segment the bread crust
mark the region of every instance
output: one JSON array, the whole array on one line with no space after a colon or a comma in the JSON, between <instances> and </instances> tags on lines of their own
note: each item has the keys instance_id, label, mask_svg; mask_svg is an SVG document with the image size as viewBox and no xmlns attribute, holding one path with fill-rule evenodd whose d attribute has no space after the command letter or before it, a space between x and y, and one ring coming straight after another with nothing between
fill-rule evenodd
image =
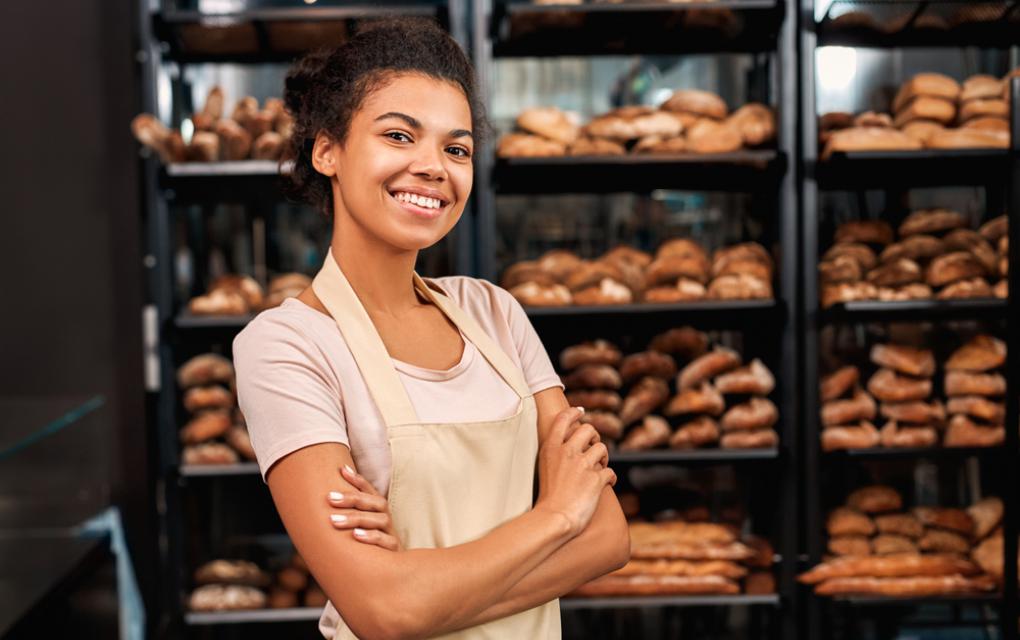
<instances>
[{"instance_id":1,"label":"bread crust","mask_svg":"<svg viewBox=\"0 0 1020 640\"><path fill-rule=\"evenodd\" d=\"M759 397L754 397L747 401L729 408L721 418L720 424L724 431L745 431L769 428L775 425L779 417L778 410L773 402L767 398Z\"/></svg>"},{"instance_id":2,"label":"bread crust","mask_svg":"<svg viewBox=\"0 0 1020 640\"><path fill-rule=\"evenodd\" d=\"M622 359L622 353L616 346L605 340L595 340L565 348L560 354L559 362L562 369L569 371L583 365L596 364L618 366Z\"/></svg>"},{"instance_id":3,"label":"bread crust","mask_svg":"<svg viewBox=\"0 0 1020 640\"><path fill-rule=\"evenodd\" d=\"M646 450L664 445L669 441L672 431L667 421L659 416L647 415L640 424L631 429L619 446L620 451Z\"/></svg>"},{"instance_id":4,"label":"bread crust","mask_svg":"<svg viewBox=\"0 0 1020 640\"><path fill-rule=\"evenodd\" d=\"M665 415L671 416L702 413L714 416L720 416L725 410L724 400L711 383L703 383L698 386L684 389L671 399L664 410Z\"/></svg>"},{"instance_id":5,"label":"bread crust","mask_svg":"<svg viewBox=\"0 0 1020 640\"><path fill-rule=\"evenodd\" d=\"M856 366L848 365L840 368L822 377L820 385L820 400L824 403L841 397L857 384L859 380L859 370Z\"/></svg>"},{"instance_id":6,"label":"bread crust","mask_svg":"<svg viewBox=\"0 0 1020 640\"><path fill-rule=\"evenodd\" d=\"M824 428L821 437L822 450L828 452L837 450L854 449L866 449L878 446L880 439L879 431L869 421L862 421L855 425L843 425Z\"/></svg>"},{"instance_id":7,"label":"bread crust","mask_svg":"<svg viewBox=\"0 0 1020 640\"><path fill-rule=\"evenodd\" d=\"M797 578L803 584L816 584L837 578L866 577L880 578L928 576L975 575L979 570L971 561L949 554L920 555L914 554L893 554L895 555L848 558L840 558L822 563Z\"/></svg>"},{"instance_id":8,"label":"bread crust","mask_svg":"<svg viewBox=\"0 0 1020 640\"><path fill-rule=\"evenodd\" d=\"M750 364L720 375L713 382L721 394L739 394L768 395L775 389L775 379L771 372L757 357Z\"/></svg>"},{"instance_id":9,"label":"bread crust","mask_svg":"<svg viewBox=\"0 0 1020 640\"><path fill-rule=\"evenodd\" d=\"M720 440L720 446L724 449L754 449L773 448L779 445L779 437L777 432L771 428L766 428L742 431L734 431L723 434Z\"/></svg>"},{"instance_id":10,"label":"bread crust","mask_svg":"<svg viewBox=\"0 0 1020 640\"><path fill-rule=\"evenodd\" d=\"M643 378L633 386L624 401L619 416L625 426L644 418L659 407L668 399L670 392L667 383L659 377L649 377Z\"/></svg>"},{"instance_id":11,"label":"bread crust","mask_svg":"<svg viewBox=\"0 0 1020 640\"><path fill-rule=\"evenodd\" d=\"M893 488L881 485L871 485L854 490L848 497L846 503L850 507L867 514L873 514L900 511L903 503L901 495Z\"/></svg>"},{"instance_id":12,"label":"bread crust","mask_svg":"<svg viewBox=\"0 0 1020 640\"><path fill-rule=\"evenodd\" d=\"M622 378L626 382L645 377L651 377L665 379L670 379L677 374L677 366L675 360L667 354L652 350L649 350L625 356L620 364L619 370Z\"/></svg>"},{"instance_id":13,"label":"bread crust","mask_svg":"<svg viewBox=\"0 0 1020 640\"><path fill-rule=\"evenodd\" d=\"M947 372L958 371L966 371L980 373L1004 366L1006 359L1006 343L985 333L974 337L952 353L943 366Z\"/></svg>"},{"instance_id":14,"label":"bread crust","mask_svg":"<svg viewBox=\"0 0 1020 640\"><path fill-rule=\"evenodd\" d=\"M884 402L903 402L925 400L932 394L932 384L930 379L920 379L907 377L887 368L880 368L869 380L867 386L868 391L877 399Z\"/></svg>"},{"instance_id":15,"label":"bread crust","mask_svg":"<svg viewBox=\"0 0 1020 640\"><path fill-rule=\"evenodd\" d=\"M871 361L880 367L885 367L904 374L920 377L932 377L935 372L935 361L933 353L930 349L923 349L904 345L890 344L876 344L871 347L870 356Z\"/></svg>"},{"instance_id":16,"label":"bread crust","mask_svg":"<svg viewBox=\"0 0 1020 640\"><path fill-rule=\"evenodd\" d=\"M729 348L717 345L713 350L697 358L691 362L680 371L677 381L677 389L681 391L694 387L719 375L737 368L741 363L741 357L737 352Z\"/></svg>"},{"instance_id":17,"label":"bread crust","mask_svg":"<svg viewBox=\"0 0 1020 640\"><path fill-rule=\"evenodd\" d=\"M841 506L832 510L827 517L826 528L828 535L833 537L850 535L865 536L872 536L876 531L876 524L869 516L857 510Z\"/></svg>"},{"instance_id":18,"label":"bread crust","mask_svg":"<svg viewBox=\"0 0 1020 640\"><path fill-rule=\"evenodd\" d=\"M718 442L720 437L720 431L717 421L708 416L700 416L677 428L669 440L669 447L675 449L688 449L700 447Z\"/></svg>"}]
</instances>

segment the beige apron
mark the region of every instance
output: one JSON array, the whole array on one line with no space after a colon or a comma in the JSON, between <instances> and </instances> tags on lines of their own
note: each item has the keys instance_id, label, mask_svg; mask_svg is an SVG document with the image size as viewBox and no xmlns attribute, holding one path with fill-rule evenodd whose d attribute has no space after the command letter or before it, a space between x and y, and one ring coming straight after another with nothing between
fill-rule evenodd
<instances>
[{"instance_id":1,"label":"beige apron","mask_svg":"<svg viewBox=\"0 0 1020 640\"><path fill-rule=\"evenodd\" d=\"M380 336L330 251L312 286L315 293L337 323L387 427L392 459L392 470L388 501L397 534L405 548L443 548L478 539L499 525L531 509L538 446L536 405L522 372L481 327L446 296L430 289L415 272L413 285L448 317L522 399L515 415L502 420L460 423L421 424ZM440 637L461 640L552 640L560 638L559 602L554 600L531 610ZM334 638L338 640L357 639L341 619ZM485 399L465 398L465 402L481 401Z\"/></svg>"}]
</instances>

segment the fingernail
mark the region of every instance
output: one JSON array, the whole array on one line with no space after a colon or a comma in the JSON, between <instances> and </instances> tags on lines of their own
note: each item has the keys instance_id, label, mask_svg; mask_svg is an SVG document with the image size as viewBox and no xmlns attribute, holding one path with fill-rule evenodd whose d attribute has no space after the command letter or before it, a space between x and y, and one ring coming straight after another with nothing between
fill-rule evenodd
<instances>
[{"instance_id":1,"label":"fingernail","mask_svg":"<svg viewBox=\"0 0 1020 640\"><path fill-rule=\"evenodd\" d=\"M343 498L343 494L339 492L334 491L330 491L332 492L329 492L329 499L335 501L341 501Z\"/></svg>"},{"instance_id":2,"label":"fingernail","mask_svg":"<svg viewBox=\"0 0 1020 640\"><path fill-rule=\"evenodd\" d=\"M340 524L346 523L348 519L346 515L338 514L331 514L330 517L333 523Z\"/></svg>"},{"instance_id":3,"label":"fingernail","mask_svg":"<svg viewBox=\"0 0 1020 640\"><path fill-rule=\"evenodd\" d=\"M345 470L352 475L356 475L356 474L355 470L348 465L345 464L344 467Z\"/></svg>"},{"instance_id":4,"label":"fingernail","mask_svg":"<svg viewBox=\"0 0 1020 640\"><path fill-rule=\"evenodd\" d=\"M355 528L353 531L354 535L361 537L365 536L367 532L363 529L359 528Z\"/></svg>"},{"instance_id":5,"label":"fingernail","mask_svg":"<svg viewBox=\"0 0 1020 640\"><path fill-rule=\"evenodd\" d=\"M574 407L575 410L580 412L582 414L586 413L584 407L580 406L576 406L578 407Z\"/></svg>"}]
</instances>

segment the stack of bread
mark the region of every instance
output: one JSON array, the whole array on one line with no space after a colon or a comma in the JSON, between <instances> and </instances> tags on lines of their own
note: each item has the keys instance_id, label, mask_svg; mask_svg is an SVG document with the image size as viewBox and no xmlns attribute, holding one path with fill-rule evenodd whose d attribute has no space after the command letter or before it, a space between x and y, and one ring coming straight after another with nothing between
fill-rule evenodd
<instances>
[{"instance_id":1,"label":"stack of bread","mask_svg":"<svg viewBox=\"0 0 1020 640\"><path fill-rule=\"evenodd\" d=\"M892 114L868 112L857 115L835 112L820 116L819 127L823 161L835 152L966 148L1007 148L1009 144L1009 122L1008 83L1001 79L986 75L976 75L966 80L962 86L954 79L939 73L920 73L901 85L891 105Z\"/></svg>"},{"instance_id":2,"label":"stack of bread","mask_svg":"<svg viewBox=\"0 0 1020 640\"><path fill-rule=\"evenodd\" d=\"M1006 390L1005 377L997 372L1005 363L1006 347L1004 342L988 335L977 335L950 354L944 363L945 377L943 387L947 401L932 398L936 361L931 350L895 344L875 344L871 350L871 361L878 369L867 382L867 391L859 387L860 371L856 366L843 366L823 377L820 386L822 432L821 443L823 451L847 449L922 447L989 447L1001 445L1005 438L1005 407L1001 399ZM877 414L886 421L880 431L873 425Z\"/></svg>"},{"instance_id":3,"label":"stack of bread","mask_svg":"<svg viewBox=\"0 0 1020 640\"><path fill-rule=\"evenodd\" d=\"M717 95L708 91L680 89L657 108L636 105L621 107L593 118L587 125L581 126L573 116L553 106L525 109L516 120L517 132L506 134L500 139L497 152L500 157L600 156L623 155L629 153L671 154L680 153L722 153L763 146L775 140L776 127L774 114L768 106L751 102L730 113L727 104Z\"/></svg>"},{"instance_id":4,"label":"stack of bread","mask_svg":"<svg viewBox=\"0 0 1020 640\"><path fill-rule=\"evenodd\" d=\"M1001 445L1005 440L1005 404L1002 399L1006 391L1006 380L1000 371L1006 361L1006 343L992 336L979 334L952 353L945 363L944 391L947 397L946 410L951 415L943 443L948 447L988 447Z\"/></svg>"},{"instance_id":5,"label":"stack of bread","mask_svg":"<svg viewBox=\"0 0 1020 640\"><path fill-rule=\"evenodd\" d=\"M146 113L136 116L131 123L132 132L138 141L158 154L164 163L233 161L249 159L264 160L280 160L294 124L291 115L286 111L282 99L268 98L261 109L256 98L248 96L238 102L229 117L224 117L224 96L221 87L213 87L208 94L202 110L192 116L193 133L186 143L181 132L167 128L156 116Z\"/></svg>"},{"instance_id":6,"label":"stack of bread","mask_svg":"<svg viewBox=\"0 0 1020 640\"><path fill-rule=\"evenodd\" d=\"M778 410L767 397L775 388L775 380L768 368L758 359L743 367L740 355L731 349L717 345L710 352L708 335L689 327L680 327L656 336L645 351L624 356L614 345L602 340L572 346L560 353L560 363L570 405L586 407L584 421L592 424L607 441L618 441L619 451L645 450L666 446L678 449L718 446L725 448L767 448L776 446L779 438L773 427L778 420ZM678 361L685 365L678 373Z\"/></svg>"},{"instance_id":7,"label":"stack of bread","mask_svg":"<svg viewBox=\"0 0 1020 640\"><path fill-rule=\"evenodd\" d=\"M189 599L189 608L193 611L213 611L244 610L268 608L293 608L301 606L320 608L325 606L327 599L324 593L311 577L306 564L295 552L282 568L274 573L262 569L256 563L244 560L217 559L206 563L196 570L193 577L196 587Z\"/></svg>"},{"instance_id":8,"label":"stack of bread","mask_svg":"<svg viewBox=\"0 0 1020 640\"><path fill-rule=\"evenodd\" d=\"M958 212L945 209L915 210L905 218L898 228L898 241L894 241L894 230L888 222L876 219L851 221L839 225L835 233L835 243L824 254L818 268L822 308L845 302L874 299L890 301L933 298L950 299L993 297L1006 298L1008 291L1008 224L1006 216L1000 216L985 223L976 231L969 228L967 218Z\"/></svg>"},{"instance_id":9,"label":"stack of bread","mask_svg":"<svg viewBox=\"0 0 1020 640\"><path fill-rule=\"evenodd\" d=\"M311 285L311 278L301 273L285 273L270 279L267 293L251 276L231 274L218 277L213 281L204 295L198 296L188 302L188 311L194 315L244 315L279 306L284 299L296 296Z\"/></svg>"},{"instance_id":10,"label":"stack of bread","mask_svg":"<svg viewBox=\"0 0 1020 640\"><path fill-rule=\"evenodd\" d=\"M735 527L716 523L675 520L664 522L630 522L631 560L621 569L596 579L576 589L570 596L588 597L663 595L702 595L767 594L776 592L772 568L775 553L768 541L758 536L748 536L741 540Z\"/></svg>"},{"instance_id":11,"label":"stack of bread","mask_svg":"<svg viewBox=\"0 0 1020 640\"><path fill-rule=\"evenodd\" d=\"M665 241L653 255L628 246L618 246L595 260L584 260L567 250L551 250L536 260L515 263L504 271L500 284L523 304L529 306L553 306L629 304L635 302L664 303L710 299L723 300L772 298L773 260L764 247L751 241L715 250L710 261L707 251L695 241L683 237Z\"/></svg>"},{"instance_id":12,"label":"stack of bread","mask_svg":"<svg viewBox=\"0 0 1020 640\"><path fill-rule=\"evenodd\" d=\"M178 384L182 394L182 405L190 417L186 424L179 430L179 437L184 447L181 454L181 463L193 465L238 463L241 457L252 462L256 459L241 411L237 405L234 369L231 361L221 355L209 353L196 356L183 364L177 371Z\"/></svg>"},{"instance_id":13,"label":"stack of bread","mask_svg":"<svg viewBox=\"0 0 1020 640\"><path fill-rule=\"evenodd\" d=\"M966 510L922 505L905 512L902 496L892 487L875 485L861 488L851 493L845 504L830 512L826 525L830 558L800 576L799 581L813 586L817 595L863 595L897 597L919 597L982 593L995 590L996 580L971 559L975 543L985 538L997 527L1002 515L1002 502L992 498L979 501Z\"/></svg>"}]
</instances>

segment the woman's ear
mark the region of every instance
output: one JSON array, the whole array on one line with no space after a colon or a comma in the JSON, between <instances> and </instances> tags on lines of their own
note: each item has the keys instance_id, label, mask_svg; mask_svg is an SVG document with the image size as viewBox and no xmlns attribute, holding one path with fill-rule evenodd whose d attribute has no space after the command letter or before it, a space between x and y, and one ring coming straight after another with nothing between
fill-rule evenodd
<instances>
[{"instance_id":1,"label":"woman's ear","mask_svg":"<svg viewBox=\"0 0 1020 640\"><path fill-rule=\"evenodd\" d=\"M328 177L336 175L337 169L335 165L336 161L334 157L334 153L336 149L336 143L325 133L321 131L316 136L312 150L311 158L312 164L316 171Z\"/></svg>"}]
</instances>

